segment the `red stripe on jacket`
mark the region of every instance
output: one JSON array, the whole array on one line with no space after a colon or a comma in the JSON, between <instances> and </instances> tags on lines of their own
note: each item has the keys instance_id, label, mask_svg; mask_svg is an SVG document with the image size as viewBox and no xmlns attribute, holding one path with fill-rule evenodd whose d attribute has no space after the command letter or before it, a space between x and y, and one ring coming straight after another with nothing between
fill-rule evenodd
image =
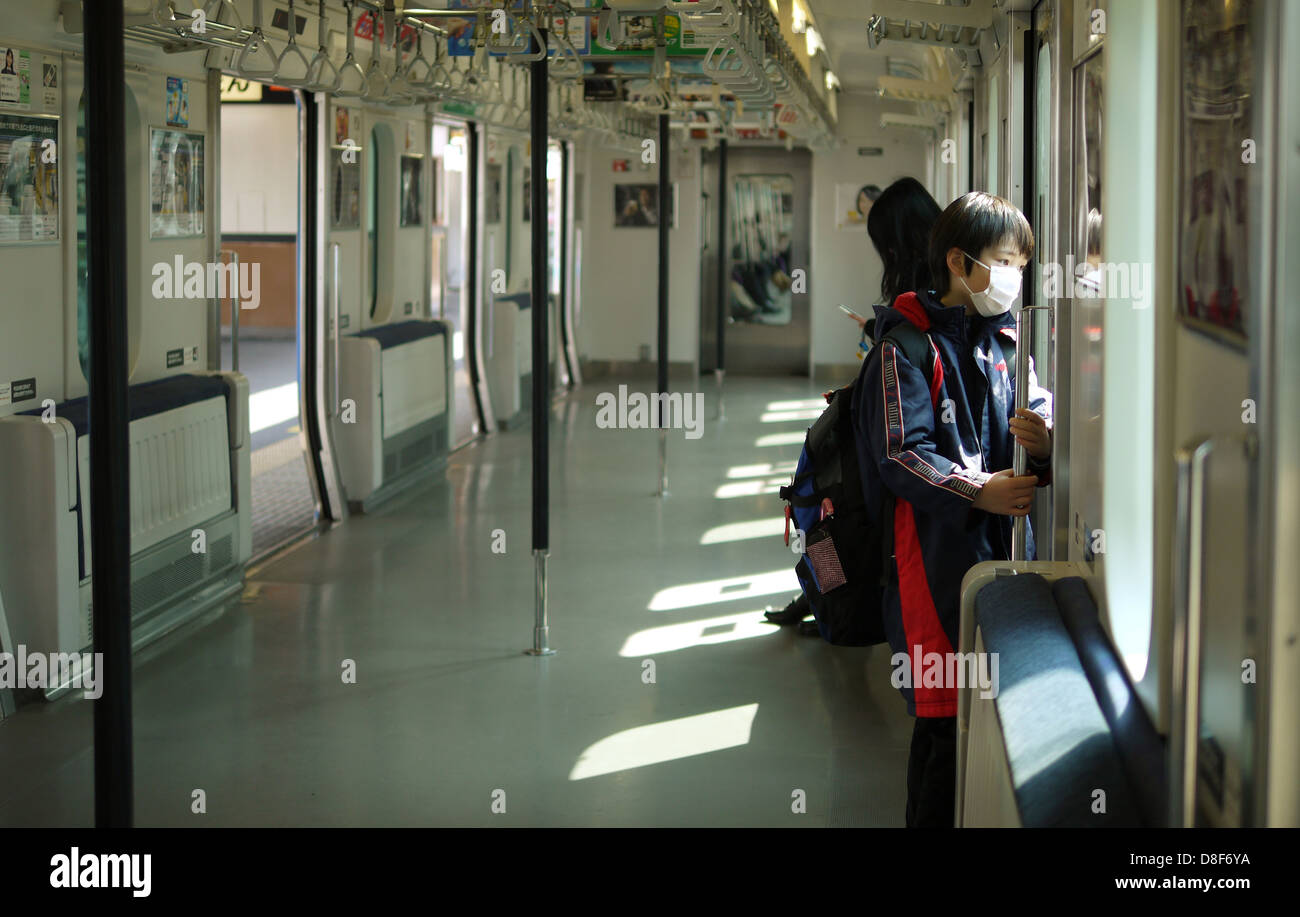
<instances>
[{"instance_id":1,"label":"red stripe on jacket","mask_svg":"<svg viewBox=\"0 0 1300 917\"><path fill-rule=\"evenodd\" d=\"M946 673L948 654L952 652L952 647L939 619L927 581L913 509L910 503L900 498L896 502L894 518L895 553L897 564L902 622L910 668L917 645L921 648L923 666L926 653L939 653L943 661L940 670ZM925 687L920 672L912 671L912 686L914 706L917 717L947 717L957 715L957 694L955 686Z\"/></svg>"}]
</instances>

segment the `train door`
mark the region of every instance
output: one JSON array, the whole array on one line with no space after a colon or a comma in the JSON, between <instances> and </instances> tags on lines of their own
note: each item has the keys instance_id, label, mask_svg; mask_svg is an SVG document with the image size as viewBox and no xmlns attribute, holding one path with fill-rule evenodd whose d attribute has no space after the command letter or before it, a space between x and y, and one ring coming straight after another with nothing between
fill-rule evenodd
<instances>
[{"instance_id":1,"label":"train door","mask_svg":"<svg viewBox=\"0 0 1300 917\"><path fill-rule=\"evenodd\" d=\"M1102 200L1103 186L1103 121L1105 33L1076 28L1071 85L1070 127L1071 147L1067 264L1064 273L1073 287L1067 319L1060 322L1063 330L1068 328L1071 351L1068 364L1058 359L1057 366L1071 366L1071 389L1067 401L1058 401L1059 409L1066 410L1070 461L1069 516L1066 522L1072 533L1068 559L1095 562L1100 544L1091 534L1100 529L1102 489L1102 444L1103 333L1104 299L1100 287L1103 228Z\"/></svg>"},{"instance_id":2,"label":"train door","mask_svg":"<svg viewBox=\"0 0 1300 917\"><path fill-rule=\"evenodd\" d=\"M290 91L238 77L223 77L220 126L220 245L223 261L243 264L248 275L259 280L256 300L236 311L221 305L221 367L237 370L249 380L249 432L251 439L251 494L253 555L259 556L312 527L317 513L305 450L300 404L298 277L299 246L304 236L297 196L304 149L295 95Z\"/></svg>"},{"instance_id":3,"label":"train door","mask_svg":"<svg viewBox=\"0 0 1300 917\"><path fill-rule=\"evenodd\" d=\"M1060 283L1048 284L1060 262L1057 202L1063 199L1060 187L1062 162L1069 162L1069 137L1060 131L1062 103L1068 112L1068 94L1062 99L1060 87L1061 10L1059 0L1043 0L1033 9L1030 28L1026 31L1023 57L1025 80L1023 96L1028 142L1023 169L1023 204L1035 234L1035 254L1022 300L1025 308L1042 307L1034 312L1033 351L1035 368L1040 384L1053 393L1055 410L1060 412L1069 405L1069 373L1056 374L1057 348L1068 348L1068 340L1058 340L1058 327L1068 328L1069 292ZM1056 457L1052 488L1036 495L1033 523L1040 561L1066 557L1068 531L1056 525L1055 502L1068 496L1068 417L1058 413L1056 426Z\"/></svg>"},{"instance_id":4,"label":"train door","mask_svg":"<svg viewBox=\"0 0 1300 917\"><path fill-rule=\"evenodd\" d=\"M434 168L433 234L431 260L433 275L431 294L435 303L434 314L452 324L454 373L454 424L453 447L460 447L473 439L482 429L472 389L467 341L469 314L473 299L467 286L470 176L469 130L464 122L438 118L434 123L432 141Z\"/></svg>"},{"instance_id":5,"label":"train door","mask_svg":"<svg viewBox=\"0 0 1300 917\"><path fill-rule=\"evenodd\" d=\"M732 148L727 151L727 239L725 248L717 244L715 220L707 220L702 269L705 290L717 290L716 272L720 268L727 280L722 284L727 321L724 357L728 371L767 375L808 375L810 368L810 298L799 291L793 272L810 264L810 220L811 178L810 156L804 151ZM701 309L701 370L716 369L716 302L713 309ZM704 189L718 188L719 157L715 155L706 156L702 173Z\"/></svg>"},{"instance_id":6,"label":"train door","mask_svg":"<svg viewBox=\"0 0 1300 917\"><path fill-rule=\"evenodd\" d=\"M1295 540L1276 537L1296 525L1294 489L1296 453L1295 354L1296 308L1286 287L1296 255L1295 208L1297 165L1294 44L1300 19L1293 4L1233 3L1180 0L1171 33L1177 37L1175 95L1179 100L1167 160L1176 163L1174 191L1177 233L1170 250L1175 280L1169 401L1178 466L1173 682L1171 743L1178 824L1220 827L1294 823L1297 810L1296 647Z\"/></svg>"}]
</instances>

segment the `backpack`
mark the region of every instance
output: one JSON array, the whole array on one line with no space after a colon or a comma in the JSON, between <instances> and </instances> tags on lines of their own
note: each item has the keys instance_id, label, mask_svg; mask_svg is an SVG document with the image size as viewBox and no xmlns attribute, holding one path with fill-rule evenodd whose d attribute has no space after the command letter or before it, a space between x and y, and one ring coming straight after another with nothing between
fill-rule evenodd
<instances>
[{"instance_id":1,"label":"backpack","mask_svg":"<svg viewBox=\"0 0 1300 917\"><path fill-rule=\"evenodd\" d=\"M893 518L893 497L883 488L880 504L869 508L863 494L851 412L855 383L827 394L828 406L809 429L791 483L778 491L781 499L787 502L785 542L789 544L791 518L795 525L801 556L794 569L813 612L822 638L833 645L867 646L885 642L882 601L884 590L894 572L892 524L880 524ZM920 367L929 386L933 384L933 357L929 336L907 320L891 328L883 337L895 345L914 366ZM1002 344L1009 368L1014 364L1014 351L1005 340Z\"/></svg>"}]
</instances>

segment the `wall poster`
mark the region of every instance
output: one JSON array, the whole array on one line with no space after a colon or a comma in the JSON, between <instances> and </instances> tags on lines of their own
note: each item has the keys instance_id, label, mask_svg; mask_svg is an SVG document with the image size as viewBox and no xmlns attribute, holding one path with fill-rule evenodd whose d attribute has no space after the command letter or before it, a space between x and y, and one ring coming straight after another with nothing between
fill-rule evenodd
<instances>
[{"instance_id":1,"label":"wall poster","mask_svg":"<svg viewBox=\"0 0 1300 917\"><path fill-rule=\"evenodd\" d=\"M404 227L420 225L423 221L423 207L422 184L423 158L419 156L402 155L400 162L400 186L401 204L400 225Z\"/></svg>"},{"instance_id":2,"label":"wall poster","mask_svg":"<svg viewBox=\"0 0 1300 917\"><path fill-rule=\"evenodd\" d=\"M204 235L204 135L187 131L150 128L150 238L179 238Z\"/></svg>"},{"instance_id":3,"label":"wall poster","mask_svg":"<svg viewBox=\"0 0 1300 917\"><path fill-rule=\"evenodd\" d=\"M503 174L503 166L499 163L488 163L486 171L486 179L484 212L486 224L499 224L501 220L501 209Z\"/></svg>"},{"instance_id":4,"label":"wall poster","mask_svg":"<svg viewBox=\"0 0 1300 917\"><path fill-rule=\"evenodd\" d=\"M344 162L342 157L331 157L331 229L355 229L360 227L360 165L356 162Z\"/></svg>"},{"instance_id":5,"label":"wall poster","mask_svg":"<svg viewBox=\"0 0 1300 917\"><path fill-rule=\"evenodd\" d=\"M30 52L11 47L0 47L0 103L24 109L30 109L31 67L31 57Z\"/></svg>"},{"instance_id":6,"label":"wall poster","mask_svg":"<svg viewBox=\"0 0 1300 917\"><path fill-rule=\"evenodd\" d=\"M615 184L614 189L614 224L615 228L640 227L653 227L659 225L658 204L658 184L649 183L645 184ZM676 225L675 212L669 212L670 227ZM670 209L675 201L676 183L673 183L673 195L670 199Z\"/></svg>"},{"instance_id":7,"label":"wall poster","mask_svg":"<svg viewBox=\"0 0 1300 917\"><path fill-rule=\"evenodd\" d=\"M0 112L0 243L53 241L59 239L58 174L57 155L58 117L11 114Z\"/></svg>"},{"instance_id":8,"label":"wall poster","mask_svg":"<svg viewBox=\"0 0 1300 917\"><path fill-rule=\"evenodd\" d=\"M837 231L855 231L866 232L867 217L875 197L879 196L881 189L873 184L845 183L836 183L836 220L835 227Z\"/></svg>"},{"instance_id":9,"label":"wall poster","mask_svg":"<svg viewBox=\"0 0 1300 917\"><path fill-rule=\"evenodd\" d=\"M1255 78L1251 28L1253 0L1227 5L1184 0L1182 7L1182 164L1179 185L1178 315L1188 325L1238 346L1244 346L1249 331L1251 250L1255 242L1251 234L1250 189L1262 181L1252 138L1262 135L1254 107Z\"/></svg>"}]
</instances>

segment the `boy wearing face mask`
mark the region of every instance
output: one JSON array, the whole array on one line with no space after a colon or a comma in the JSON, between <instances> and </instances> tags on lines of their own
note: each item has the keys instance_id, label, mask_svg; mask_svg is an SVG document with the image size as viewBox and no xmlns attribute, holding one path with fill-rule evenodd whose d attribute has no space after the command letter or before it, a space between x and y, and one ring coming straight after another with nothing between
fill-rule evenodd
<instances>
[{"instance_id":1,"label":"boy wearing face mask","mask_svg":"<svg viewBox=\"0 0 1300 917\"><path fill-rule=\"evenodd\" d=\"M886 517L879 522L892 540L894 561L883 601L885 630L895 657L909 714L916 717L909 758L906 820L909 827L954 825L956 684L930 686L912 675L910 660L936 652L944 660L958 649L961 580L972 564L1010 557L1013 517L1029 515L1035 487L1049 483L1051 449L1051 394L1038 387L1031 363L1027 379L1011 379L1016 324L1010 309L1020 296L1021 271L1033 254L1033 235L1023 214L1008 201L981 191L959 197L939 217L930 236L929 265L933 289L903 293L890 308L876 308L877 345L864 362L852 404L859 463L868 505L885 506ZM932 358L928 373L883 336L900 322L909 322L928 336ZM1015 478L1011 471L1016 440L1028 450L1027 474ZM1015 384L1028 384L1030 409L1015 413ZM1034 558L1034 540L1026 522L1026 557Z\"/></svg>"}]
</instances>

